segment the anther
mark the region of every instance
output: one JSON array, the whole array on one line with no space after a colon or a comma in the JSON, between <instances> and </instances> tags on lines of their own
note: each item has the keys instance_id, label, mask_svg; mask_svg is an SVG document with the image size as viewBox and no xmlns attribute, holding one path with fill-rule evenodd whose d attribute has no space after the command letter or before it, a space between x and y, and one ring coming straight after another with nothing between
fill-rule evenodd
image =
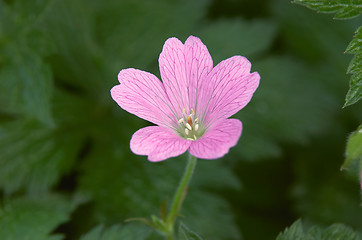
<instances>
[{"instance_id":1,"label":"anther","mask_svg":"<svg viewBox=\"0 0 362 240\"><path fill-rule=\"evenodd\" d=\"M188 123L186 123L186 127L190 130L192 130L192 128L190 124Z\"/></svg>"},{"instance_id":2,"label":"anther","mask_svg":"<svg viewBox=\"0 0 362 240\"><path fill-rule=\"evenodd\" d=\"M185 134L188 135L189 133L189 131L186 127L185 129Z\"/></svg>"},{"instance_id":3,"label":"anther","mask_svg":"<svg viewBox=\"0 0 362 240\"><path fill-rule=\"evenodd\" d=\"M182 118L177 121L181 124L182 123L184 123L184 119Z\"/></svg>"},{"instance_id":4,"label":"anther","mask_svg":"<svg viewBox=\"0 0 362 240\"><path fill-rule=\"evenodd\" d=\"M197 117L194 121L194 122L198 122L198 118Z\"/></svg>"},{"instance_id":5,"label":"anther","mask_svg":"<svg viewBox=\"0 0 362 240\"><path fill-rule=\"evenodd\" d=\"M191 110L193 117L195 114L194 110L192 108Z\"/></svg>"},{"instance_id":6,"label":"anther","mask_svg":"<svg viewBox=\"0 0 362 240\"><path fill-rule=\"evenodd\" d=\"M196 123L194 129L195 127L195 131L197 131L199 127L198 123L197 125Z\"/></svg>"},{"instance_id":7,"label":"anther","mask_svg":"<svg viewBox=\"0 0 362 240\"><path fill-rule=\"evenodd\" d=\"M188 116L187 121L187 122L191 127L193 125L191 116ZM190 130L191 130L191 129L190 128Z\"/></svg>"}]
</instances>

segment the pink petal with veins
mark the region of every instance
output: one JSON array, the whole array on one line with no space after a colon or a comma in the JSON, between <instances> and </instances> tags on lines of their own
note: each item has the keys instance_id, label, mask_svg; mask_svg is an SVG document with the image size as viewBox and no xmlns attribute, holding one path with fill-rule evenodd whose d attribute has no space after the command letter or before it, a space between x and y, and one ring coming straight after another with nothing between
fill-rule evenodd
<instances>
[{"instance_id":1,"label":"pink petal with veins","mask_svg":"<svg viewBox=\"0 0 362 240\"><path fill-rule=\"evenodd\" d=\"M165 87L166 92L177 113L181 113L184 108L189 109L195 109L197 94L199 87L211 70L213 66L212 59L206 47L199 38L190 36L184 44L176 38L171 38L166 41L159 58L159 62L161 77Z\"/></svg>"},{"instance_id":2,"label":"pink petal with veins","mask_svg":"<svg viewBox=\"0 0 362 240\"><path fill-rule=\"evenodd\" d=\"M209 125L216 124L219 120L223 120L233 115L243 108L248 103L259 84L260 77L258 72L250 73L251 64L245 57L239 56L235 56L221 62L211 71L207 77L207 81L202 84L198 102L199 101L204 112L204 124Z\"/></svg>"},{"instance_id":3,"label":"pink petal with veins","mask_svg":"<svg viewBox=\"0 0 362 240\"><path fill-rule=\"evenodd\" d=\"M189 149L190 154L198 158L207 159L216 159L221 157L228 153L230 148L236 145L241 135L242 129L242 124L240 120L236 119L226 119L213 126L202 138L192 143Z\"/></svg>"},{"instance_id":4,"label":"pink petal with veins","mask_svg":"<svg viewBox=\"0 0 362 240\"><path fill-rule=\"evenodd\" d=\"M162 83L157 77L150 73L135 69L130 68L120 71L118 76L119 82L122 84L114 86L111 90L112 97L118 104L123 109L139 117L158 125L169 127L174 120L171 109L168 103L169 101Z\"/></svg>"},{"instance_id":5,"label":"pink petal with veins","mask_svg":"<svg viewBox=\"0 0 362 240\"><path fill-rule=\"evenodd\" d=\"M177 135L173 133L168 129L163 127L155 126L151 126L140 129L134 133L131 139L130 143L130 147L133 153L140 155L148 155L148 160L154 162L162 161L172 157L174 157L184 153L189 147L192 142L181 138Z\"/></svg>"}]
</instances>

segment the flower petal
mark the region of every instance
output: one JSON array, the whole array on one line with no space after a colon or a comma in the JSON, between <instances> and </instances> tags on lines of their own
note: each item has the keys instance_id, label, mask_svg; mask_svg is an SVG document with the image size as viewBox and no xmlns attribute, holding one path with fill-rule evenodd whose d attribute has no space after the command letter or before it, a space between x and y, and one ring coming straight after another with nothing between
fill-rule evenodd
<instances>
[{"instance_id":1,"label":"flower petal","mask_svg":"<svg viewBox=\"0 0 362 240\"><path fill-rule=\"evenodd\" d=\"M180 155L186 151L190 147L191 141L186 140L169 131L169 129L163 127L155 126L149 126L141 129L134 133L131 139L130 144L131 151L136 154L141 155L148 155L148 160L154 162L162 161L163 160Z\"/></svg>"},{"instance_id":2,"label":"flower petal","mask_svg":"<svg viewBox=\"0 0 362 240\"><path fill-rule=\"evenodd\" d=\"M159 62L161 77L165 87L167 94L177 113L181 114L184 108L188 111L196 108L195 104L196 104L197 91L202 81L212 69L213 65L212 59L206 47L198 37L190 36L186 41L184 46L177 38L171 38L166 41L159 58Z\"/></svg>"},{"instance_id":3,"label":"flower petal","mask_svg":"<svg viewBox=\"0 0 362 240\"><path fill-rule=\"evenodd\" d=\"M150 73L135 69L130 68L120 71L118 76L119 82L122 84L114 86L111 90L112 97L118 104L123 109L139 117L158 125L171 127L171 122L176 120L168 103L169 101L162 83L157 77Z\"/></svg>"},{"instance_id":4,"label":"flower petal","mask_svg":"<svg viewBox=\"0 0 362 240\"><path fill-rule=\"evenodd\" d=\"M201 87L200 95L198 101L202 104L201 108L204 116L204 123L209 126L229 117L236 113L248 103L259 84L260 77L258 72L250 73L251 64L245 57L239 56L234 56L219 63L210 73L207 77L208 81L205 81Z\"/></svg>"},{"instance_id":5,"label":"flower petal","mask_svg":"<svg viewBox=\"0 0 362 240\"><path fill-rule=\"evenodd\" d=\"M242 130L242 124L240 120L236 119L227 119L213 126L213 128L198 140L193 142L192 143L189 149L190 154L198 158L207 159L216 159L221 157L228 153L229 149L237 144L239 138L240 138Z\"/></svg>"}]
</instances>

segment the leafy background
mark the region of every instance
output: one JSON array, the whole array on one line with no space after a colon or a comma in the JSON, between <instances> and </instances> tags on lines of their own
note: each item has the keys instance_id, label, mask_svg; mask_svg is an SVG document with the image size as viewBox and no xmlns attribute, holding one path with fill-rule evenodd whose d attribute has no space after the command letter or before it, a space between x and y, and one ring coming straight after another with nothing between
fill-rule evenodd
<instances>
[{"instance_id":1,"label":"leafy background","mask_svg":"<svg viewBox=\"0 0 362 240\"><path fill-rule=\"evenodd\" d=\"M235 116L244 122L243 135L238 144L222 159L215 161L200 160L183 209L182 223L205 239L298 239L355 239L362 235L362 212L356 160L351 164L350 171L340 171L344 158L347 136L356 129L362 118L361 102L342 109L348 88L349 76L345 74L352 55L343 54L360 23L361 17L344 21L333 20L331 15L318 14L304 7L281 0L199 0L110 1L82 0L0 0L0 239L8 240L103 239L160 239L159 235L143 224L123 221L133 217L148 217L152 214L159 214L159 207L164 200L169 202L186 163L185 155L156 164L148 162L145 157L133 155L129 149L129 140L134 131L149 124L120 109L110 96L110 88L118 83L116 77L121 68L134 67L159 75L157 58L166 39L174 35L183 41L190 35L198 36L207 45L215 63L234 55L245 55L253 64L252 70L261 73L261 84L249 105Z\"/></svg>"}]
</instances>

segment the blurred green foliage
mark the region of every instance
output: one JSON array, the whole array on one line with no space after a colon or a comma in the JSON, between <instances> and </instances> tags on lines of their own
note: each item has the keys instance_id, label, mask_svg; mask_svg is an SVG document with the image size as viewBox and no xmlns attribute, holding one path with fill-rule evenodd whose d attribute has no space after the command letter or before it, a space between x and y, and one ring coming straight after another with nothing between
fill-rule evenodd
<instances>
[{"instance_id":1,"label":"blurred green foliage","mask_svg":"<svg viewBox=\"0 0 362 240\"><path fill-rule=\"evenodd\" d=\"M113 240L132 239L137 240L146 239L150 234L151 229L144 226L135 225L127 224L129 225L122 226L116 225L112 226L107 229L103 229L105 228L101 225L96 227L91 230L86 234L79 239L82 240Z\"/></svg>"},{"instance_id":2,"label":"blurred green foliage","mask_svg":"<svg viewBox=\"0 0 362 240\"><path fill-rule=\"evenodd\" d=\"M348 106L357 102L362 98L362 68L361 64L362 54L362 25L357 30L353 40L349 44L345 52L348 53L355 54L355 56L352 60L348 68L347 72L352 74L350 82L350 88L347 94L345 104L344 106ZM342 19L353 18L359 15L362 11L362 0L352 0L348 1L344 0L334 0L330 1L318 0L296 0L294 2L308 7L322 13L332 13L336 12L335 19Z\"/></svg>"},{"instance_id":3,"label":"blurred green foliage","mask_svg":"<svg viewBox=\"0 0 362 240\"><path fill-rule=\"evenodd\" d=\"M60 224L69 220L70 213L73 211L76 206L77 202L76 200L67 199L66 197L58 195L52 195L48 194L35 197L22 197L14 198L10 201L6 200L0 210L0 239L13 239L36 240L49 240L64 239L60 234L51 234L54 228Z\"/></svg>"},{"instance_id":4,"label":"blurred green foliage","mask_svg":"<svg viewBox=\"0 0 362 240\"><path fill-rule=\"evenodd\" d=\"M117 84L117 74L123 68L132 67L152 72L159 77L157 58L167 37L176 36L183 41L190 35L198 36L207 45L215 63L234 55L245 55L253 64L252 70L261 73L261 84L250 104L234 117L243 121L244 129L239 143L222 159L215 161L199 160L182 213L181 239L194 239L199 235L204 239L272 239L300 217L307 226L315 226L306 232L298 222L277 239L293 239L291 231L300 231L300 236L313 232L315 239L323 239L334 231L358 236L362 231L362 210L360 206L360 193L357 174L341 172L347 136L357 128L362 119L361 102L342 110L344 96L348 88L348 77L345 73L352 56L343 54L361 18L340 22L283 0L226 0L176 1L115 0L103 1L89 0L0 0L0 239L105 239L160 239L159 235L140 223L124 223L125 219L159 214L162 201L169 203L186 163L186 157L182 156L159 163L150 163L143 157L132 154L129 148L129 140L134 132L148 123L120 109L110 96L110 88ZM360 58L356 55L353 62L360 67ZM331 225L338 222L346 225Z\"/></svg>"}]
</instances>

